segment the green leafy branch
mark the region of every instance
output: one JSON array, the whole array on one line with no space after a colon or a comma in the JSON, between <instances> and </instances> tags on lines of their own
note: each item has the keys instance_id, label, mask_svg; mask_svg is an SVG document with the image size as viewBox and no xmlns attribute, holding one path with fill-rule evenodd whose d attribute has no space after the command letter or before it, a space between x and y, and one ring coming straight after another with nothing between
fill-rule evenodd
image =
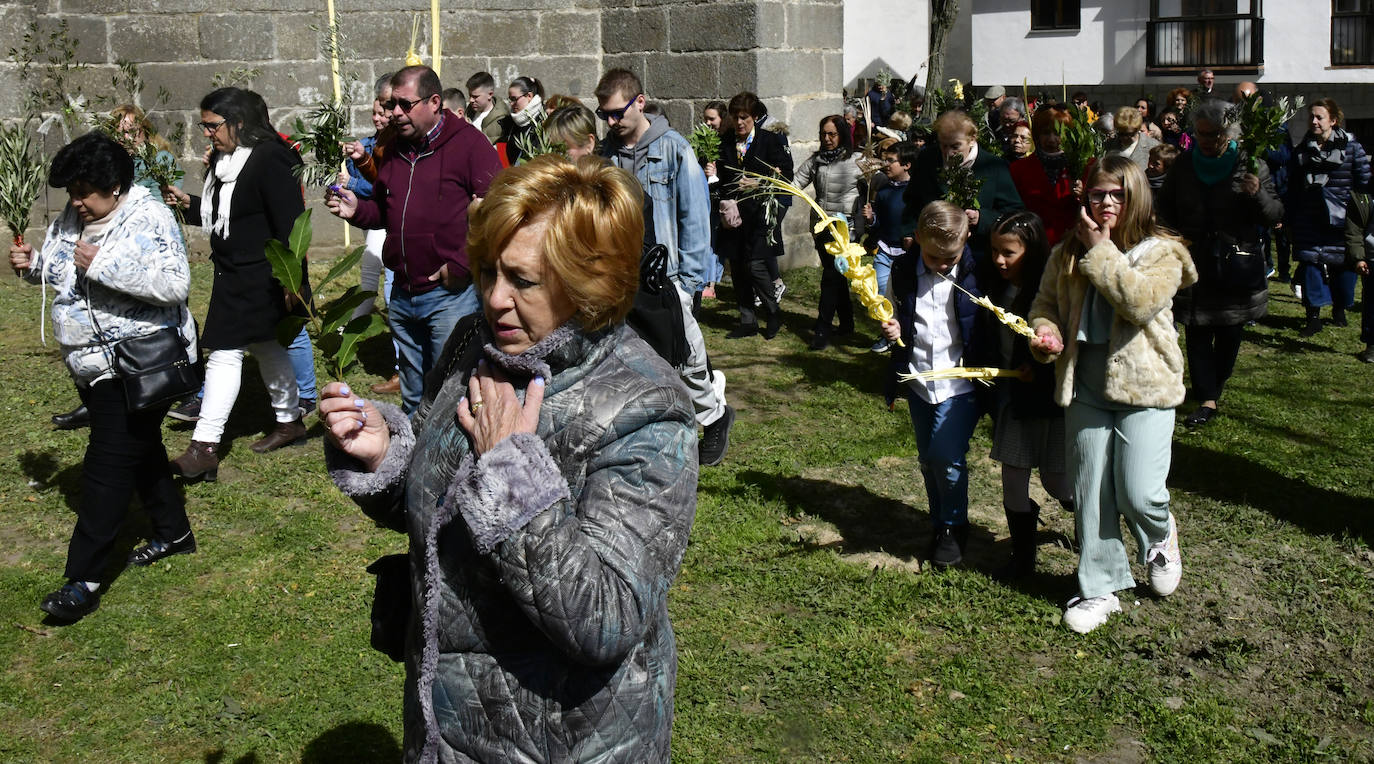
<instances>
[{"instance_id":1,"label":"green leafy branch","mask_svg":"<svg viewBox=\"0 0 1374 764\"><path fill-rule=\"evenodd\" d=\"M1067 123L1056 121L1055 128L1061 139L1061 148L1066 157L1071 179L1081 178L1089 163L1103 154L1103 135L1092 126L1089 113L1071 104L1067 110L1072 119Z\"/></svg>"},{"instance_id":2,"label":"green leafy branch","mask_svg":"<svg viewBox=\"0 0 1374 764\"><path fill-rule=\"evenodd\" d=\"M313 157L313 161L308 161L296 167L294 172L303 183L312 186L328 186L334 183L338 173L343 169L346 156L341 145L348 140L348 117L345 107L340 103L331 100L320 104L307 115L308 122L297 118L295 122L296 130L290 139L300 145L302 156Z\"/></svg>"},{"instance_id":3,"label":"green leafy branch","mask_svg":"<svg viewBox=\"0 0 1374 764\"><path fill-rule=\"evenodd\" d=\"M1304 96L1298 96L1290 103L1288 96L1280 97L1274 107L1264 106L1260 94L1256 92L1248 95L1234 110L1233 122L1239 122L1240 129L1239 146L1246 156L1249 171L1253 174L1258 172L1260 162L1272 151L1280 148L1286 136L1286 123L1306 106Z\"/></svg>"},{"instance_id":4,"label":"green leafy branch","mask_svg":"<svg viewBox=\"0 0 1374 764\"><path fill-rule=\"evenodd\" d=\"M277 325L277 339L285 347L308 325L317 347L321 350L330 379L343 380L346 373L356 362L358 348L361 342L386 331L386 324L381 315L374 313L352 318L354 310L376 298L376 292L352 286L336 299L321 308L315 301L313 295L304 294L307 257L312 239L311 210L307 209L295 220L287 245L276 239L268 239L266 246L266 255L275 277L289 294L306 308L307 316L290 314ZM365 248L360 246L334 262L323 279L315 284L316 292L356 268L362 257Z\"/></svg>"},{"instance_id":5,"label":"green leafy branch","mask_svg":"<svg viewBox=\"0 0 1374 764\"><path fill-rule=\"evenodd\" d=\"M33 205L44 189L48 170L48 160L37 151L27 121L21 124L0 126L0 214L4 219L16 244L23 244L23 234L29 223Z\"/></svg>"},{"instance_id":6,"label":"green leafy branch","mask_svg":"<svg viewBox=\"0 0 1374 764\"><path fill-rule=\"evenodd\" d=\"M687 137L687 139L699 161L706 162L714 162L720 160L721 138L719 132L704 122L697 125Z\"/></svg>"},{"instance_id":7,"label":"green leafy branch","mask_svg":"<svg viewBox=\"0 0 1374 764\"><path fill-rule=\"evenodd\" d=\"M947 158L944 167L937 172L937 179L945 188L944 199L963 209L981 209L978 195L985 180L974 175L971 167L964 164L965 159L962 155L954 154Z\"/></svg>"},{"instance_id":8,"label":"green leafy branch","mask_svg":"<svg viewBox=\"0 0 1374 764\"><path fill-rule=\"evenodd\" d=\"M538 156L549 154L567 155L567 145L562 142L550 142L545 132L545 122L541 119L535 123L533 129L522 135L515 138L514 142L521 155L517 163L519 165L524 164Z\"/></svg>"}]
</instances>

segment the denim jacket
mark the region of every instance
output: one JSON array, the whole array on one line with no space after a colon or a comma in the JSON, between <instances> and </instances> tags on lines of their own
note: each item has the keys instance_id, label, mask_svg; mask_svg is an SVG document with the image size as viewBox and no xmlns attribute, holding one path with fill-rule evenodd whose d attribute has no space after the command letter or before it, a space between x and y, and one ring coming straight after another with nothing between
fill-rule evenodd
<instances>
[{"instance_id":1,"label":"denim jacket","mask_svg":"<svg viewBox=\"0 0 1374 764\"><path fill-rule=\"evenodd\" d=\"M713 257L710 241L710 204L708 186L702 169L688 141L674 130L668 129L649 141L645 160L635 169L624 165L621 140L612 132L603 145L603 155L617 165L634 173L651 201L655 239L669 251L669 274L688 295L701 289L708 277L707 266Z\"/></svg>"}]
</instances>

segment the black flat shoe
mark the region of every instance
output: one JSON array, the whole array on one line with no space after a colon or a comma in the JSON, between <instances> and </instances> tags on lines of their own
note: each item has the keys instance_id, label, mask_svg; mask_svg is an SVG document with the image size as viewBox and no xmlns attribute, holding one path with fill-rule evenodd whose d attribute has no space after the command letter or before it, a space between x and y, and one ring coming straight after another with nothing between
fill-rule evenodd
<instances>
[{"instance_id":1,"label":"black flat shoe","mask_svg":"<svg viewBox=\"0 0 1374 764\"><path fill-rule=\"evenodd\" d=\"M726 335L726 339L737 339L750 337L758 334L758 329L757 325L741 325Z\"/></svg>"},{"instance_id":2,"label":"black flat shoe","mask_svg":"<svg viewBox=\"0 0 1374 764\"><path fill-rule=\"evenodd\" d=\"M43 611L62 621L74 622L96 610L99 605L100 593L90 591L81 583L73 581L65 584L62 588L47 595L40 606Z\"/></svg>"},{"instance_id":3,"label":"black flat shoe","mask_svg":"<svg viewBox=\"0 0 1374 764\"><path fill-rule=\"evenodd\" d=\"M129 565L144 566L151 565L157 561L174 555L194 553L197 548L193 534L189 532L181 539L170 543L156 539L151 540L145 545L133 551L127 561Z\"/></svg>"},{"instance_id":4,"label":"black flat shoe","mask_svg":"<svg viewBox=\"0 0 1374 764\"><path fill-rule=\"evenodd\" d=\"M1214 408L1203 406L1199 406L1194 412L1187 417L1184 421L1185 426L1191 429L1203 426L1208 423L1218 415L1218 410Z\"/></svg>"},{"instance_id":5,"label":"black flat shoe","mask_svg":"<svg viewBox=\"0 0 1374 764\"><path fill-rule=\"evenodd\" d=\"M809 348L814 351L819 351L824 350L829 346L830 342L828 336L824 334L817 333L813 337L809 344Z\"/></svg>"},{"instance_id":6,"label":"black flat shoe","mask_svg":"<svg viewBox=\"0 0 1374 764\"><path fill-rule=\"evenodd\" d=\"M82 404L69 412L52 416L51 420L54 427L60 430L72 430L88 426L90 422L90 413L86 405Z\"/></svg>"}]
</instances>

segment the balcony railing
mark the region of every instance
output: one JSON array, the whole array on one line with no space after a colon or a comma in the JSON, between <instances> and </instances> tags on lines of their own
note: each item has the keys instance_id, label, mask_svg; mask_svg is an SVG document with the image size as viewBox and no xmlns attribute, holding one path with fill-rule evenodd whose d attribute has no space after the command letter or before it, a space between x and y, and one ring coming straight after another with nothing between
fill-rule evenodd
<instances>
[{"instance_id":1,"label":"balcony railing","mask_svg":"<svg viewBox=\"0 0 1374 764\"><path fill-rule=\"evenodd\" d=\"M1374 65L1374 12L1337 12L1332 16L1331 39L1331 66L1349 65Z\"/></svg>"},{"instance_id":2,"label":"balcony railing","mask_svg":"<svg viewBox=\"0 0 1374 764\"><path fill-rule=\"evenodd\" d=\"M1157 18L1149 22L1147 29L1147 74L1164 74L1208 68L1237 72L1258 71L1263 67L1263 19L1254 14L1240 14L1184 18Z\"/></svg>"}]
</instances>

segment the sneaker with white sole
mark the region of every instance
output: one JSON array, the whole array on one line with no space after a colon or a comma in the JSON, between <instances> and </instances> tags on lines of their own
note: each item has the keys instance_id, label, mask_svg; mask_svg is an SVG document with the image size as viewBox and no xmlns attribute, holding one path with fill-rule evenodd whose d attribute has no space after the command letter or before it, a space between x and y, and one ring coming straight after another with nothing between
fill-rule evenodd
<instances>
[{"instance_id":1,"label":"sneaker with white sole","mask_svg":"<svg viewBox=\"0 0 1374 764\"><path fill-rule=\"evenodd\" d=\"M775 282L775 292L774 296L775 302L780 302L786 290L786 284L780 279Z\"/></svg>"},{"instance_id":2,"label":"sneaker with white sole","mask_svg":"<svg viewBox=\"0 0 1374 764\"><path fill-rule=\"evenodd\" d=\"M1146 556L1149 584L1153 592L1160 596L1168 596L1176 590L1180 582L1183 568L1181 558L1176 520L1172 513L1168 515L1168 532L1164 540L1150 546Z\"/></svg>"},{"instance_id":3,"label":"sneaker with white sole","mask_svg":"<svg viewBox=\"0 0 1374 764\"><path fill-rule=\"evenodd\" d=\"M1086 599L1079 596L1072 598L1067 604L1063 617L1064 624L1073 631L1082 634L1086 634L1105 623L1112 613L1123 612L1118 596L1110 593L1104 596Z\"/></svg>"}]
</instances>

